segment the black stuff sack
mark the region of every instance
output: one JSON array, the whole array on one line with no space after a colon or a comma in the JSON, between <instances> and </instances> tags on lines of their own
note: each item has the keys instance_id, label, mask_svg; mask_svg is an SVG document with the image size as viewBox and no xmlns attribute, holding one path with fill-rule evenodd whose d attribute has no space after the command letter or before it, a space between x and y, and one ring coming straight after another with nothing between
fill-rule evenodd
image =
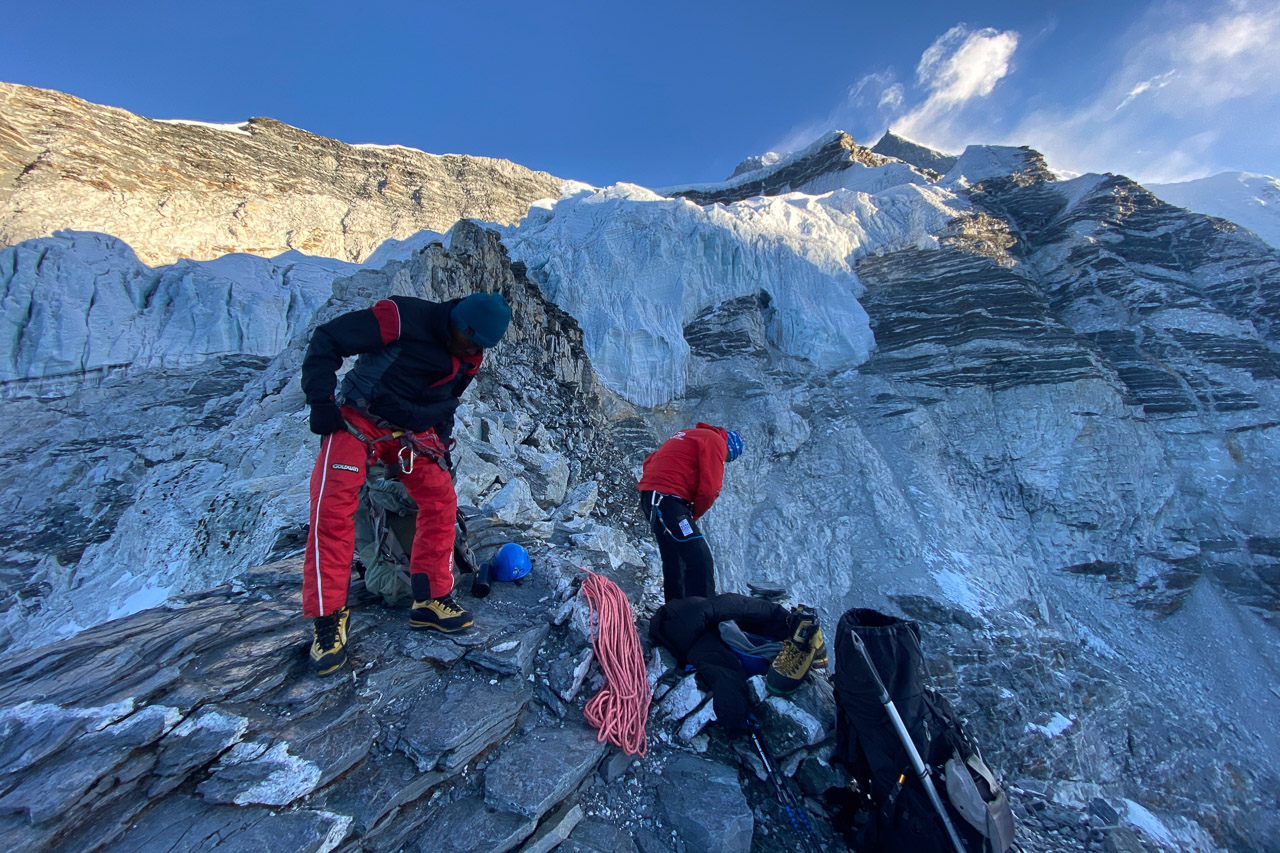
<instances>
[{"instance_id":1,"label":"black stuff sack","mask_svg":"<svg viewBox=\"0 0 1280 853\"><path fill-rule=\"evenodd\" d=\"M880 697L880 689L852 638L854 633L861 639L921 758L928 765L935 789L968 853L1005 853L1013 843L1014 821L1009 801L949 702L926 684L918 624L867 609L850 609L838 622L835 639L836 665L833 683L837 707L837 760L847 766L859 794L849 799L860 815L846 822L846 839L856 850L901 853L935 853L954 849L944 825L913 768L911 758Z\"/></svg>"}]
</instances>

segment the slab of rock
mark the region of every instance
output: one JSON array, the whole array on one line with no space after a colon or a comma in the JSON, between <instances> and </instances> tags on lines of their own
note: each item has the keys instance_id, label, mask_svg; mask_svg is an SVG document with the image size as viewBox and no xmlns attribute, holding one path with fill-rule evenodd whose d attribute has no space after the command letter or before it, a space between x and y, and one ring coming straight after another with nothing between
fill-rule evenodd
<instances>
[{"instance_id":1,"label":"slab of rock","mask_svg":"<svg viewBox=\"0 0 1280 853\"><path fill-rule=\"evenodd\" d=\"M488 807L480 796L475 796L456 801L446 806L421 829L417 843L408 848L416 853L503 853L516 847L535 830L536 821L526 817Z\"/></svg>"},{"instance_id":2,"label":"slab of rock","mask_svg":"<svg viewBox=\"0 0 1280 853\"><path fill-rule=\"evenodd\" d=\"M496 483L505 482L508 478L500 467L482 458L471 448L470 443L460 442L458 449L454 452L456 476L455 488L460 504L478 504L480 498Z\"/></svg>"},{"instance_id":3,"label":"slab of rock","mask_svg":"<svg viewBox=\"0 0 1280 853\"><path fill-rule=\"evenodd\" d=\"M702 705L699 709L684 719L678 731L679 737L686 741L692 741L710 723L716 719L713 703L709 701Z\"/></svg>"},{"instance_id":4,"label":"slab of rock","mask_svg":"<svg viewBox=\"0 0 1280 853\"><path fill-rule=\"evenodd\" d=\"M537 819L561 802L592 772L606 751L608 745L599 741L596 732L582 724L571 722L562 727L538 729L504 748L501 753L485 770L485 801L495 807Z\"/></svg>"},{"instance_id":5,"label":"slab of rock","mask_svg":"<svg viewBox=\"0 0 1280 853\"><path fill-rule=\"evenodd\" d=\"M212 769L210 778L199 785L198 792L210 802L283 806L327 784L367 755L379 730L370 716L352 705L338 705L326 713L309 716L281 729L270 742L238 743Z\"/></svg>"},{"instance_id":6,"label":"slab of rock","mask_svg":"<svg viewBox=\"0 0 1280 853\"><path fill-rule=\"evenodd\" d=\"M443 635L430 631L409 632L401 637L397 644L401 652L414 660L431 662L443 666L449 666L461 659L465 653L465 649Z\"/></svg>"},{"instance_id":7,"label":"slab of rock","mask_svg":"<svg viewBox=\"0 0 1280 853\"><path fill-rule=\"evenodd\" d=\"M511 525L526 525L543 520L545 516L544 512L535 501L527 483L522 479L516 478L509 482L482 507L484 513L495 517Z\"/></svg>"},{"instance_id":8,"label":"slab of rock","mask_svg":"<svg viewBox=\"0 0 1280 853\"><path fill-rule=\"evenodd\" d=\"M360 764L308 799L308 806L325 811L348 815L353 818L352 830L363 838L389 814L400 807L416 800L447 778L445 774L435 772L421 773L407 757L397 752L377 749Z\"/></svg>"},{"instance_id":9,"label":"slab of rock","mask_svg":"<svg viewBox=\"0 0 1280 853\"><path fill-rule=\"evenodd\" d=\"M103 853L194 853L207 850L215 844L220 853L259 853L268 849L274 853L315 853L334 849L348 833L352 820L346 816L309 810L277 811L256 807L243 808L232 806L211 807L192 798L171 796L140 817L124 835L107 846Z\"/></svg>"},{"instance_id":10,"label":"slab of rock","mask_svg":"<svg viewBox=\"0 0 1280 853\"><path fill-rule=\"evenodd\" d=\"M624 829L599 819L589 817L577 825L566 842L558 849L564 853L635 853L636 848L630 836Z\"/></svg>"},{"instance_id":11,"label":"slab of rock","mask_svg":"<svg viewBox=\"0 0 1280 853\"><path fill-rule=\"evenodd\" d=\"M542 822L535 833L520 849L520 853L548 853L567 839L572 831L584 818L584 810L580 804L573 803L564 805L551 814Z\"/></svg>"},{"instance_id":12,"label":"slab of rock","mask_svg":"<svg viewBox=\"0 0 1280 853\"><path fill-rule=\"evenodd\" d=\"M666 766L657 784L658 809L663 821L672 828L690 853L745 853L750 849L754 825L753 813L739 785L736 771L718 762L693 756L679 756Z\"/></svg>"},{"instance_id":13,"label":"slab of rock","mask_svg":"<svg viewBox=\"0 0 1280 853\"><path fill-rule=\"evenodd\" d=\"M532 692L523 682L490 684L486 681L472 679L434 685L423 697L417 713L409 719L400 735L398 744L423 772L437 768L451 770L462 766L493 745L503 740L514 726L518 715L528 701Z\"/></svg>"},{"instance_id":14,"label":"slab of rock","mask_svg":"<svg viewBox=\"0 0 1280 853\"><path fill-rule=\"evenodd\" d=\"M159 706L148 706L98 731L92 731L77 740L74 749L63 750L21 776L16 784L0 798L0 810L25 812L34 825L60 817L88 795L92 799L117 781L116 772L126 767L132 752L155 742L179 722L180 717L175 709Z\"/></svg>"},{"instance_id":15,"label":"slab of rock","mask_svg":"<svg viewBox=\"0 0 1280 853\"><path fill-rule=\"evenodd\" d=\"M181 723L167 734L160 743L157 762L153 772L159 778L150 786L149 795L155 797L176 788L194 769L204 766L241 741L250 727L247 718L208 705Z\"/></svg>"},{"instance_id":16,"label":"slab of rock","mask_svg":"<svg viewBox=\"0 0 1280 853\"><path fill-rule=\"evenodd\" d=\"M322 771L318 765L291 753L287 742L264 743L259 741L246 741L236 745L214 765L211 778L197 786L197 792L209 802L241 805L258 804L278 806L286 805L316 789L321 779Z\"/></svg>"},{"instance_id":17,"label":"slab of rock","mask_svg":"<svg viewBox=\"0 0 1280 853\"><path fill-rule=\"evenodd\" d=\"M615 528L589 522L585 527L584 532L568 537L573 545L584 550L598 552L604 554L612 568L617 568L623 565L644 566L644 559L631 543L630 538L622 531Z\"/></svg>"},{"instance_id":18,"label":"slab of rock","mask_svg":"<svg viewBox=\"0 0 1280 853\"><path fill-rule=\"evenodd\" d=\"M755 711L760 721L766 740L777 754L788 754L799 748L816 744L822 741L826 735L826 729L822 722L786 698L771 696L755 707Z\"/></svg>"},{"instance_id":19,"label":"slab of rock","mask_svg":"<svg viewBox=\"0 0 1280 853\"><path fill-rule=\"evenodd\" d=\"M467 654L468 661L501 674L510 675L518 674L526 678L532 671L536 656L542 644L546 640L551 626L545 622L512 637L503 639L482 650L473 650Z\"/></svg>"},{"instance_id":20,"label":"slab of rock","mask_svg":"<svg viewBox=\"0 0 1280 853\"><path fill-rule=\"evenodd\" d=\"M569 465L563 454L552 452L541 452L531 447L522 444L515 447L525 472L524 477L527 481L534 499L539 505L545 508L557 507L565 500L569 475Z\"/></svg>"},{"instance_id":21,"label":"slab of rock","mask_svg":"<svg viewBox=\"0 0 1280 853\"><path fill-rule=\"evenodd\" d=\"M589 516L595 509L599 496L599 488L597 483L593 480L580 483L568 491L560 505L553 513L552 521L561 522L576 518L583 518Z\"/></svg>"},{"instance_id":22,"label":"slab of rock","mask_svg":"<svg viewBox=\"0 0 1280 853\"><path fill-rule=\"evenodd\" d=\"M708 697L698 686L695 677L690 676L682 679L664 696L658 708L666 719L683 719L692 713L706 701Z\"/></svg>"}]
</instances>

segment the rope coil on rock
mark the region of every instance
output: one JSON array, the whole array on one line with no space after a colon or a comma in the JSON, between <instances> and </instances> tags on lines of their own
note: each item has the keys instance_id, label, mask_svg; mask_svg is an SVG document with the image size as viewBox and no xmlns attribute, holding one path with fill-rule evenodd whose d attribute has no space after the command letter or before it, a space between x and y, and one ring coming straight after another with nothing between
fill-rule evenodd
<instances>
[{"instance_id":1,"label":"rope coil on rock","mask_svg":"<svg viewBox=\"0 0 1280 853\"><path fill-rule=\"evenodd\" d=\"M620 588L606 577L585 570L587 577L580 587L590 607L589 628L593 650L605 677L605 684L587 704L584 711L587 722L599 731L598 740L608 740L619 747L628 755L645 755L647 744L645 729L651 698L643 656L629 601Z\"/></svg>"}]
</instances>

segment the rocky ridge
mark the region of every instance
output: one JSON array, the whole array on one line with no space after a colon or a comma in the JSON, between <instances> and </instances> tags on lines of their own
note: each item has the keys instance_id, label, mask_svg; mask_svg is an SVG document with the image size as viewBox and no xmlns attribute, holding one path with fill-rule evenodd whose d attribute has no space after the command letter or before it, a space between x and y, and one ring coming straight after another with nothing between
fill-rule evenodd
<instances>
[{"instance_id":1,"label":"rocky ridge","mask_svg":"<svg viewBox=\"0 0 1280 853\"><path fill-rule=\"evenodd\" d=\"M897 159L910 164L920 169L942 174L949 172L956 164L958 160L957 156L943 154L892 132L888 130L871 148L874 153Z\"/></svg>"},{"instance_id":2,"label":"rocky ridge","mask_svg":"<svg viewBox=\"0 0 1280 853\"><path fill-rule=\"evenodd\" d=\"M101 232L128 242L146 265L157 266L182 258L209 259L237 251L271 257L289 250L360 263L386 239L403 239L423 230L442 232L468 216L501 223L518 221L533 200L560 196L563 180L502 160L464 155L435 155L397 146L355 146L311 134L268 118L254 118L237 125L216 126L194 122L157 121L48 90L0 82L0 247L70 229Z\"/></svg>"},{"instance_id":3,"label":"rocky ridge","mask_svg":"<svg viewBox=\"0 0 1280 853\"><path fill-rule=\"evenodd\" d=\"M700 205L727 204L756 196L769 196L804 190L818 179L831 177L856 166L875 168L892 163L891 159L858 144L846 133L837 131L828 134L801 151L770 162L761 159L758 169L736 173L729 180L720 185L668 187L660 190L664 195L687 198Z\"/></svg>"}]
</instances>

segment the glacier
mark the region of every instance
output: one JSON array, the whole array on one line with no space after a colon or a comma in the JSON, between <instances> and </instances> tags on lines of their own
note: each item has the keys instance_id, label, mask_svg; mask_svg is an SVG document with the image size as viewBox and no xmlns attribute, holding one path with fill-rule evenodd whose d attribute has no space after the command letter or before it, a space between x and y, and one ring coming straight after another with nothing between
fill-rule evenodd
<instances>
[{"instance_id":1,"label":"glacier","mask_svg":"<svg viewBox=\"0 0 1280 853\"><path fill-rule=\"evenodd\" d=\"M965 206L953 193L906 182L874 194L843 189L817 195L798 192L706 207L631 185L619 185L599 192L583 191L533 207L520 224L498 229L514 258L523 262L548 296L576 318L584 330L590 356L605 385L636 405L653 407L681 396L687 387L689 352L683 328L704 310L744 296L766 293L775 312L768 331L769 343L824 370L854 367L866 360L875 342L858 297L861 288L852 266L860 256L878 251L937 246L937 235Z\"/></svg>"},{"instance_id":2,"label":"glacier","mask_svg":"<svg viewBox=\"0 0 1280 853\"><path fill-rule=\"evenodd\" d=\"M305 329L316 310L330 297L333 277L358 270L358 265L289 251L270 259L244 254L229 254L210 261L183 261L153 268L141 263L131 248L115 237L89 232L61 231L50 237L29 240L0 251L0 308L4 347L0 357L0 383L80 375L128 366L197 364L215 355L235 354L268 357L279 353L290 339Z\"/></svg>"}]
</instances>

